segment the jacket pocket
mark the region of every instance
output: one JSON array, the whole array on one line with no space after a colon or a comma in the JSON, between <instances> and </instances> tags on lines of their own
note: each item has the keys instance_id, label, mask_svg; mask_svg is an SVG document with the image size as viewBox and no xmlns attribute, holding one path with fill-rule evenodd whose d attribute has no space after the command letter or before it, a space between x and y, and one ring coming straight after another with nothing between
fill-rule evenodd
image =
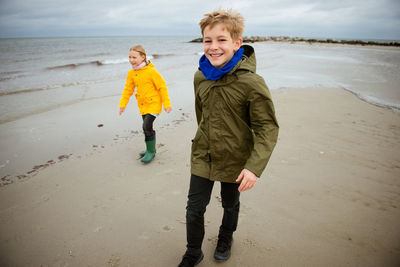
<instances>
[{"instance_id":1,"label":"jacket pocket","mask_svg":"<svg viewBox=\"0 0 400 267\"><path fill-rule=\"evenodd\" d=\"M199 128L197 131L195 136L192 142L191 151L192 149L192 161L200 160L205 161L210 161L208 152L209 146L208 141L201 129Z\"/></svg>"},{"instance_id":2,"label":"jacket pocket","mask_svg":"<svg viewBox=\"0 0 400 267\"><path fill-rule=\"evenodd\" d=\"M249 157L254 145L253 136L252 130L248 127L246 123L242 122L243 123L239 123L240 126L236 128L236 130L226 132L225 137L222 143L224 149L223 152L224 152L223 156L230 160L225 161L230 165L241 164L247 161L248 156Z\"/></svg>"},{"instance_id":3,"label":"jacket pocket","mask_svg":"<svg viewBox=\"0 0 400 267\"><path fill-rule=\"evenodd\" d=\"M151 104L159 104L161 101L160 97L157 95L152 95L150 96L146 96L144 99L144 101L145 103L150 105Z\"/></svg>"}]
</instances>

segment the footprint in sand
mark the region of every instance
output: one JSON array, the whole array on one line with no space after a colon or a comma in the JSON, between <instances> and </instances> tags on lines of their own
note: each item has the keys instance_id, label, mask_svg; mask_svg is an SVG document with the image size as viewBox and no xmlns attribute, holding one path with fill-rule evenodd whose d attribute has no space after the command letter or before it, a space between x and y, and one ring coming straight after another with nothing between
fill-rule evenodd
<instances>
[{"instance_id":1,"label":"footprint in sand","mask_svg":"<svg viewBox=\"0 0 400 267\"><path fill-rule=\"evenodd\" d=\"M243 240L242 243L247 246L251 247L255 247L256 246L256 242L253 240L247 238Z\"/></svg>"},{"instance_id":2,"label":"footprint in sand","mask_svg":"<svg viewBox=\"0 0 400 267\"><path fill-rule=\"evenodd\" d=\"M107 266L114 267L119 267L120 265L120 261L121 261L120 257L116 255L112 255L110 259L109 259L107 263L109 265Z\"/></svg>"},{"instance_id":3,"label":"footprint in sand","mask_svg":"<svg viewBox=\"0 0 400 267\"><path fill-rule=\"evenodd\" d=\"M168 226L165 226L162 228L164 232L170 232L174 230L174 228L173 227L166 225Z\"/></svg>"},{"instance_id":4,"label":"footprint in sand","mask_svg":"<svg viewBox=\"0 0 400 267\"><path fill-rule=\"evenodd\" d=\"M208 237L210 238L206 239L214 245L217 245L218 240L218 236L213 236L215 237Z\"/></svg>"},{"instance_id":5,"label":"footprint in sand","mask_svg":"<svg viewBox=\"0 0 400 267\"><path fill-rule=\"evenodd\" d=\"M144 232L142 233L138 236L139 241L140 240L149 240L150 238L149 234L146 232Z\"/></svg>"}]
</instances>

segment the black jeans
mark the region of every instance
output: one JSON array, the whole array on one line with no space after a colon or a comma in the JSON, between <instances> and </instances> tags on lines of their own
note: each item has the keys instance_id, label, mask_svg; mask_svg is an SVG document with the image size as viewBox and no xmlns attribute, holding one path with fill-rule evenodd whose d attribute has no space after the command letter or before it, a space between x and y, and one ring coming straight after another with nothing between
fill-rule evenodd
<instances>
[{"instance_id":1,"label":"black jeans","mask_svg":"<svg viewBox=\"0 0 400 267\"><path fill-rule=\"evenodd\" d=\"M204 227L204 214L209 203L214 182L214 181L209 180L192 174L191 176L186 213L187 247L188 251L197 254L201 249L202 244L205 232ZM226 240L226 242L230 242L232 238L233 233L237 228L240 205L239 196L240 198L240 193L238 189L239 184L221 182L221 190L222 206L224 210L222 223L219 229L219 233L218 238Z\"/></svg>"},{"instance_id":2,"label":"black jeans","mask_svg":"<svg viewBox=\"0 0 400 267\"><path fill-rule=\"evenodd\" d=\"M156 118L156 117L150 114L144 114L146 115L142 115L143 123L142 128L143 126L143 130L145 137L145 141L150 141L154 140L156 132L153 130L153 123Z\"/></svg>"}]
</instances>

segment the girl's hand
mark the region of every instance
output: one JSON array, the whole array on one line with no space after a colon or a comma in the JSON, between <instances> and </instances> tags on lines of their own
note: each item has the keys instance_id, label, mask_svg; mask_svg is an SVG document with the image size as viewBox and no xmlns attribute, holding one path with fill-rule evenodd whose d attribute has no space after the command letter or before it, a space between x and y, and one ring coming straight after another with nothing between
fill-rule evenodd
<instances>
[{"instance_id":1,"label":"girl's hand","mask_svg":"<svg viewBox=\"0 0 400 267\"><path fill-rule=\"evenodd\" d=\"M123 115L122 114L125 110L126 109L121 107L119 111L119 115Z\"/></svg>"},{"instance_id":2,"label":"girl's hand","mask_svg":"<svg viewBox=\"0 0 400 267\"><path fill-rule=\"evenodd\" d=\"M170 106L169 108L165 108L165 111L168 113L170 113L172 109Z\"/></svg>"},{"instance_id":3,"label":"girl's hand","mask_svg":"<svg viewBox=\"0 0 400 267\"><path fill-rule=\"evenodd\" d=\"M239 188L238 187L239 192L242 192L250 189L253 188L257 180L257 176L253 173L250 171L244 168L238 177L239 178L235 181L238 182L242 181L241 182Z\"/></svg>"}]
</instances>

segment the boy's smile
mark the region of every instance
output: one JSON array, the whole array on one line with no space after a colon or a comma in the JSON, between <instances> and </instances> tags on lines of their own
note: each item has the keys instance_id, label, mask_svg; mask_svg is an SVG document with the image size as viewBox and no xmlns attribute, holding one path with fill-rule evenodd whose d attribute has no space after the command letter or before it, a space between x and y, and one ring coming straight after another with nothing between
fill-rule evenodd
<instances>
[{"instance_id":1,"label":"boy's smile","mask_svg":"<svg viewBox=\"0 0 400 267\"><path fill-rule=\"evenodd\" d=\"M203 43L205 55L213 66L217 68L221 68L230 61L234 54L240 47L242 43L242 38L238 38L237 40L232 40L231 34L227 30L222 23L218 23L211 28L208 25L204 30Z\"/></svg>"}]
</instances>

